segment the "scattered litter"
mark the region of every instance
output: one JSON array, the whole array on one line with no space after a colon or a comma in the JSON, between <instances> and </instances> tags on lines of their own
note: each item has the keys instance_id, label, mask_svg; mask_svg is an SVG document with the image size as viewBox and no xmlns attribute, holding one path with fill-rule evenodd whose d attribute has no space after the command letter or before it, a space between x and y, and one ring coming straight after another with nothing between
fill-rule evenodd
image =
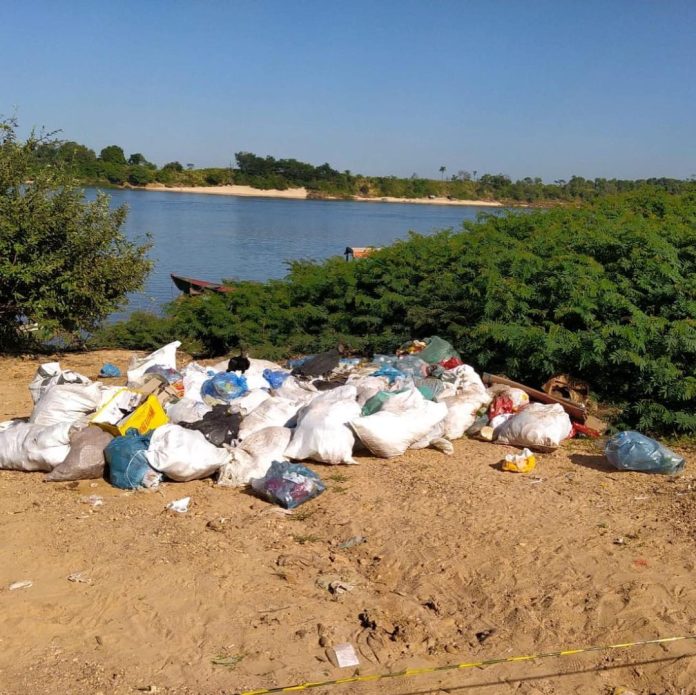
<instances>
[{"instance_id":1,"label":"scattered litter","mask_svg":"<svg viewBox=\"0 0 696 695\"><path fill-rule=\"evenodd\" d=\"M96 495L90 495L88 496L84 496L80 498L80 502L84 503L96 508L104 505L104 500L102 496Z\"/></svg>"},{"instance_id":2,"label":"scattered litter","mask_svg":"<svg viewBox=\"0 0 696 695\"><path fill-rule=\"evenodd\" d=\"M13 583L8 586L8 590L11 591L22 589L29 588L33 586L33 582L30 580L20 580L22 581L17 581Z\"/></svg>"},{"instance_id":3,"label":"scattered litter","mask_svg":"<svg viewBox=\"0 0 696 695\"><path fill-rule=\"evenodd\" d=\"M617 434L608 441L605 447L605 453L610 463L617 469L660 473L667 474L676 474L683 470L685 462L683 458L655 440L634 431L625 431Z\"/></svg>"},{"instance_id":4,"label":"scattered litter","mask_svg":"<svg viewBox=\"0 0 696 695\"><path fill-rule=\"evenodd\" d=\"M616 545L625 545L625 539L622 537L618 537L614 539L613 542Z\"/></svg>"},{"instance_id":5,"label":"scattered litter","mask_svg":"<svg viewBox=\"0 0 696 695\"><path fill-rule=\"evenodd\" d=\"M349 643L341 643L333 647L336 661L339 668L345 668L359 665L359 660L353 645Z\"/></svg>"},{"instance_id":6,"label":"scattered litter","mask_svg":"<svg viewBox=\"0 0 696 695\"><path fill-rule=\"evenodd\" d=\"M238 663L240 663L244 657L241 653L237 655L233 655L227 656L223 655L219 655L212 658L211 661L214 665L222 666L230 669L234 669Z\"/></svg>"},{"instance_id":7,"label":"scattered litter","mask_svg":"<svg viewBox=\"0 0 696 695\"><path fill-rule=\"evenodd\" d=\"M76 583L92 584L92 580L82 572L77 572L71 574L67 577L68 581Z\"/></svg>"},{"instance_id":8,"label":"scattered litter","mask_svg":"<svg viewBox=\"0 0 696 695\"><path fill-rule=\"evenodd\" d=\"M99 377L104 378L116 378L121 376L121 371L117 366L112 363L106 362L102 367L99 373Z\"/></svg>"},{"instance_id":9,"label":"scattered litter","mask_svg":"<svg viewBox=\"0 0 696 695\"><path fill-rule=\"evenodd\" d=\"M225 517L219 517L210 521L206 524L206 528L210 530L218 532L222 532L225 526L229 519Z\"/></svg>"},{"instance_id":10,"label":"scattered litter","mask_svg":"<svg viewBox=\"0 0 696 695\"><path fill-rule=\"evenodd\" d=\"M185 513L188 511L191 500L191 497L184 497L170 502L166 505L166 509L179 513Z\"/></svg>"},{"instance_id":11,"label":"scattered litter","mask_svg":"<svg viewBox=\"0 0 696 695\"><path fill-rule=\"evenodd\" d=\"M535 468L536 462L535 456L529 449L525 448L518 454L510 454L506 455L502 464L502 470L507 471L521 473L529 473Z\"/></svg>"},{"instance_id":12,"label":"scattered litter","mask_svg":"<svg viewBox=\"0 0 696 695\"><path fill-rule=\"evenodd\" d=\"M301 464L292 464L285 461L274 461L263 478L251 480L252 489L270 501L288 509L292 509L324 492L325 486L317 474Z\"/></svg>"}]
</instances>

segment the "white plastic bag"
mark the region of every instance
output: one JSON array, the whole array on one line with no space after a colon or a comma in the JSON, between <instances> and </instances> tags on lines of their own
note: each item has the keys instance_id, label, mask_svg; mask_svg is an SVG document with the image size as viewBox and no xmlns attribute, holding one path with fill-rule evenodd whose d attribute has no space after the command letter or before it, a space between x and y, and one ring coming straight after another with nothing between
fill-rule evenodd
<instances>
[{"instance_id":1,"label":"white plastic bag","mask_svg":"<svg viewBox=\"0 0 696 695\"><path fill-rule=\"evenodd\" d=\"M304 404L308 403L316 397L319 393L315 386L308 382L299 382L294 376L289 376L284 382L281 388L272 390L274 396L297 402L300 404Z\"/></svg>"},{"instance_id":2,"label":"white plastic bag","mask_svg":"<svg viewBox=\"0 0 696 695\"><path fill-rule=\"evenodd\" d=\"M444 422L444 437L451 441L461 438L464 434L474 423L477 411L491 400L485 390L479 391L476 387L459 394L442 398L438 398L438 402L444 402L447 407L447 415Z\"/></svg>"},{"instance_id":3,"label":"white plastic bag","mask_svg":"<svg viewBox=\"0 0 696 695\"><path fill-rule=\"evenodd\" d=\"M208 477L222 466L227 460L229 455L227 451L217 447L207 441L201 432L194 430L189 430L174 424L166 424L154 430L148 449L145 455L150 465L155 469L175 481L188 481Z\"/></svg>"},{"instance_id":4,"label":"white plastic bag","mask_svg":"<svg viewBox=\"0 0 696 695\"><path fill-rule=\"evenodd\" d=\"M458 390L468 390L472 387L478 388L480 391L485 392L486 388L477 372L470 365L462 364L450 370L446 370L451 374L454 374L455 378L454 382Z\"/></svg>"},{"instance_id":5,"label":"white plastic bag","mask_svg":"<svg viewBox=\"0 0 696 695\"><path fill-rule=\"evenodd\" d=\"M267 390L258 388L250 391L242 397L235 399L230 403L229 410L233 413L238 412L244 417L252 412L263 403L271 397Z\"/></svg>"},{"instance_id":6,"label":"white plastic bag","mask_svg":"<svg viewBox=\"0 0 696 695\"><path fill-rule=\"evenodd\" d=\"M48 389L57 384L65 384L78 383L87 384L92 383L90 379L78 373L71 370L62 371L58 362L43 363L38 367L37 371L32 381L29 386L29 390L34 404L38 402Z\"/></svg>"},{"instance_id":7,"label":"white plastic bag","mask_svg":"<svg viewBox=\"0 0 696 695\"><path fill-rule=\"evenodd\" d=\"M560 404L550 404L532 403L499 426L496 433L498 442L516 446L533 448L537 447L552 448L558 447L563 440L570 436L572 429L572 424L569 417Z\"/></svg>"},{"instance_id":8,"label":"white plastic bag","mask_svg":"<svg viewBox=\"0 0 696 695\"><path fill-rule=\"evenodd\" d=\"M397 394L388 400L380 411L372 415L351 420L350 425L364 445L377 457L389 458L401 455L414 443L424 438L440 422L446 418L447 406L443 403L436 403L422 399L420 405L398 412L384 408L402 394ZM413 395L412 400L417 400Z\"/></svg>"},{"instance_id":9,"label":"white plastic bag","mask_svg":"<svg viewBox=\"0 0 696 695\"><path fill-rule=\"evenodd\" d=\"M201 387L204 382L210 378L214 371L195 362L191 362L181 371L185 397L195 401L202 401L201 391Z\"/></svg>"},{"instance_id":10,"label":"white plastic bag","mask_svg":"<svg viewBox=\"0 0 696 695\"><path fill-rule=\"evenodd\" d=\"M140 381L147 370L153 366L161 366L173 369L176 369L176 354L177 348L181 346L181 341L174 341L153 352L149 355L145 357L139 358L135 356L131 358L127 374L128 384L136 384Z\"/></svg>"},{"instance_id":11,"label":"white plastic bag","mask_svg":"<svg viewBox=\"0 0 696 695\"><path fill-rule=\"evenodd\" d=\"M348 463L356 463L352 455L355 439L354 434L347 424L352 419L359 416L361 409L356 400L357 391L354 386L346 385L323 393L298 412L297 426L292 439L284 454L289 458L299 460L311 459L316 461L333 464Z\"/></svg>"},{"instance_id":12,"label":"white plastic bag","mask_svg":"<svg viewBox=\"0 0 696 695\"><path fill-rule=\"evenodd\" d=\"M381 391L389 391L389 382L386 377L372 376L361 376L351 375L346 383L355 386L357 390L357 401L361 407L372 397Z\"/></svg>"},{"instance_id":13,"label":"white plastic bag","mask_svg":"<svg viewBox=\"0 0 696 695\"><path fill-rule=\"evenodd\" d=\"M83 384L77 383L73 384L55 384L47 390L35 406L29 421L31 424L50 425L66 422L70 424L84 418L87 414L95 411L99 406L102 400L102 386L98 383Z\"/></svg>"},{"instance_id":14,"label":"white plastic bag","mask_svg":"<svg viewBox=\"0 0 696 695\"><path fill-rule=\"evenodd\" d=\"M70 451L70 434L71 424L67 422L47 426L27 423L22 421L13 421L0 425L0 469L28 471L50 471L65 460Z\"/></svg>"},{"instance_id":15,"label":"white plastic bag","mask_svg":"<svg viewBox=\"0 0 696 695\"><path fill-rule=\"evenodd\" d=\"M298 404L283 398L272 397L266 400L253 410L249 415L245 416L239 428L238 437L242 441L254 433L267 427L282 426L286 426L289 422L295 418L298 410Z\"/></svg>"},{"instance_id":16,"label":"white plastic bag","mask_svg":"<svg viewBox=\"0 0 696 695\"><path fill-rule=\"evenodd\" d=\"M230 449L230 459L221 467L218 478L218 485L231 487L247 485L252 479L264 477L274 460L281 460L292 436L292 431L284 427L268 427L254 433L237 447Z\"/></svg>"},{"instance_id":17,"label":"white plastic bag","mask_svg":"<svg viewBox=\"0 0 696 695\"><path fill-rule=\"evenodd\" d=\"M166 404L165 409L170 422L177 424L182 422L191 423L201 420L206 413L211 411L212 407L201 401L186 396L173 403Z\"/></svg>"}]
</instances>

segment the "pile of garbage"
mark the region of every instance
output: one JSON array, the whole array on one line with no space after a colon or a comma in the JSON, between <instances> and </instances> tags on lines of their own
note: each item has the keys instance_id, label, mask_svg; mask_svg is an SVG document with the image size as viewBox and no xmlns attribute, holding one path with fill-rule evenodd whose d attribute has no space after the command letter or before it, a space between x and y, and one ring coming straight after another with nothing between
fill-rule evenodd
<instances>
[{"instance_id":1,"label":"pile of garbage","mask_svg":"<svg viewBox=\"0 0 696 695\"><path fill-rule=\"evenodd\" d=\"M399 457L409 449L433 448L452 455L453 441L468 436L519 447L523 453L507 457L501 469L527 473L535 467L534 451L548 452L579 432L587 434L581 404L493 377L477 374L448 342L436 336L424 341L410 341L392 355L378 354L369 360L343 357L341 348L282 364L239 356L207 368L193 361L179 371L177 365L178 340L143 358L131 359L125 387L112 386L60 368L58 363L41 364L29 388L35 406L29 419L0 423L0 469L47 472L46 481L65 481L105 477L121 489L156 488L163 480L187 481L215 476L218 486L249 486L260 495L290 509L325 490L319 476L298 462L310 461L328 464L355 464L354 454L362 452L383 458ZM676 454L638 433L622 432L607 443L607 459L618 468L676 473L685 463ZM103 372L103 377L114 376L113 368Z\"/></svg>"}]
</instances>

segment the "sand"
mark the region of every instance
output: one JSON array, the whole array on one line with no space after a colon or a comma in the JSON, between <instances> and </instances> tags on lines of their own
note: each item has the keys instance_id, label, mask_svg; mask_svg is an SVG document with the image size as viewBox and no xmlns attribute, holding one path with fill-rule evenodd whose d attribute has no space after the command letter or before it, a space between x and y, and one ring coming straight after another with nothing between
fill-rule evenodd
<instances>
[{"instance_id":1,"label":"sand","mask_svg":"<svg viewBox=\"0 0 696 695\"><path fill-rule=\"evenodd\" d=\"M0 693L223 693L352 675L354 668L335 668L327 655L332 644L351 642L359 653L361 674L696 632L696 586L694 582L694 452L687 452L686 474L678 479L608 469L596 445L573 443L541 458L532 476L500 472L496 464L512 448L461 439L450 458L434 451L412 451L392 461L359 457L360 466L311 466L327 482L327 492L290 514L238 490L218 489L209 481L169 483L154 493L131 493L113 489L104 481L44 484L40 473L0 472L0 517L3 561L0 565ZM696 643L683 642L628 651L588 654L412 678L318 689L317 693L401 695L450 692L531 695L592 695L624 692L684 695L696 692ZM1 416L29 415L31 405L27 385L40 359L0 358ZM104 360L126 367L127 352L108 351L62 357L62 364L94 377ZM164 511L167 501L191 495L192 507L184 516ZM94 508L82 500L89 495L102 495L105 504ZM32 587L8 592L10 582L32 580ZM216 657L239 658L237 664L215 665ZM359 535L366 541L346 548L340 544ZM348 590L326 590L335 581ZM78 572L84 582L67 580Z\"/></svg>"},{"instance_id":2,"label":"sand","mask_svg":"<svg viewBox=\"0 0 696 695\"><path fill-rule=\"evenodd\" d=\"M260 189L242 185L229 185L190 187L178 186L166 187L162 184L148 184L142 189L179 193L187 193L252 197L295 199L303 200L308 198L307 188L302 187L283 190L275 189ZM368 197L354 196L351 200L359 202L381 202L463 206L502 207L501 202L480 200L451 200L445 197L426 198ZM334 199L328 196L329 200Z\"/></svg>"}]
</instances>

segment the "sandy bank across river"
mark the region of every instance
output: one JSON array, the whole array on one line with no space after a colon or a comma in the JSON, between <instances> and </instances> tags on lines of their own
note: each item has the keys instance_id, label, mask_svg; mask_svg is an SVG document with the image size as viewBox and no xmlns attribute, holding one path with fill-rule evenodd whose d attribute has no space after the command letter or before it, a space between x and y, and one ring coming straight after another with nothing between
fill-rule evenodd
<instances>
[{"instance_id":1,"label":"sandy bank across river","mask_svg":"<svg viewBox=\"0 0 696 695\"><path fill-rule=\"evenodd\" d=\"M302 187L282 190L276 189L259 189L243 185L199 186L195 187L178 186L166 187L160 184L148 184L143 189L169 192L237 196L242 197L259 197L304 200L308 198L307 188ZM359 202L383 202L409 204L427 204L461 206L498 207L502 207L501 203L496 201L476 200L451 200L445 197L423 198L371 197L354 196L351 200Z\"/></svg>"}]
</instances>

